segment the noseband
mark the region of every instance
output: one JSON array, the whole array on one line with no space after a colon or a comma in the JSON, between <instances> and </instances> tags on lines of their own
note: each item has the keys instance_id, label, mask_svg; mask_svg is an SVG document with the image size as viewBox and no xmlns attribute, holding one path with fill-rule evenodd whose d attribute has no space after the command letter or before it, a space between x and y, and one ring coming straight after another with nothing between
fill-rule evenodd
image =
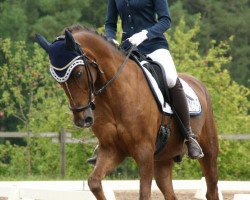
<instances>
[{"instance_id":1,"label":"noseband","mask_svg":"<svg viewBox=\"0 0 250 200\"><path fill-rule=\"evenodd\" d=\"M88 90L89 88L88 98L88 102L86 105L78 107L75 108L70 105L69 104L69 109L73 112L80 112L84 111L89 108L93 110L95 109L95 105L93 95L94 97L95 91L94 82L92 74L90 70L90 66L89 63L94 64L95 68L96 67L102 74L103 72L100 68L98 64L93 60L88 57L87 56L81 49L79 46L79 49L81 53L81 58L83 61L87 76ZM67 82L65 82L66 87L70 96L71 99L74 103L74 101L71 94L67 84Z\"/></svg>"},{"instance_id":2,"label":"noseband","mask_svg":"<svg viewBox=\"0 0 250 200\"><path fill-rule=\"evenodd\" d=\"M95 109L94 97L100 95L118 76L126 64L131 54L135 47L136 46L132 46L128 53L123 62L119 67L113 77L104 84L100 89L96 90L94 84L93 76L90 70L91 65L92 66L96 67L101 74L104 74L100 67L95 61L91 59L85 54L79 44L79 50L81 53L81 58L83 61L84 65L87 75L88 87L89 91L88 98L88 102L86 105L75 108L70 105L69 104L69 109L73 112L80 112L84 111L89 108L93 110ZM70 96L71 100L74 102L68 87L67 82L65 82L66 87Z\"/></svg>"}]
</instances>

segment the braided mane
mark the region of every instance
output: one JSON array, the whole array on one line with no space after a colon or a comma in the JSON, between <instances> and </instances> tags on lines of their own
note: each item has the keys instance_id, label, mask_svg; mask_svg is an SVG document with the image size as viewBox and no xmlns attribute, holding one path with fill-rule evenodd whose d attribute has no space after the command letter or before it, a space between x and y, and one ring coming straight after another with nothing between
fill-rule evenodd
<instances>
[{"instance_id":1,"label":"braided mane","mask_svg":"<svg viewBox=\"0 0 250 200\"><path fill-rule=\"evenodd\" d=\"M72 33L76 33L82 31L87 31L93 33L102 37L106 40L107 40L107 37L102 33L98 33L95 29L86 27L87 26L83 26L79 24L76 24L65 28L63 31L63 34L65 30L67 30L71 32Z\"/></svg>"}]
</instances>

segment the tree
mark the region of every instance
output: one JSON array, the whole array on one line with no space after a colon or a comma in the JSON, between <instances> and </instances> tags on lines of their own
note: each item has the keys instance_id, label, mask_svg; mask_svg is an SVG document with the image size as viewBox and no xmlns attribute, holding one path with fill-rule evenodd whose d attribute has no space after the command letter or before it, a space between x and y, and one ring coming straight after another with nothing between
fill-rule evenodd
<instances>
[{"instance_id":1,"label":"tree","mask_svg":"<svg viewBox=\"0 0 250 200\"><path fill-rule=\"evenodd\" d=\"M74 137L90 137L90 134L82 135L90 132L75 128L72 123L72 118L67 105L68 105L63 89L54 80L48 72L49 71L47 54L36 44L34 44L32 54L27 51L25 42L13 42L9 39L0 40L0 52L4 58L4 64L0 66L0 97L0 110L5 112L10 117L14 117L20 121L17 124L19 130L33 133L42 132L58 132L62 127L74 134ZM38 175L45 174L49 174L52 176L59 174L59 145L52 144L48 144L48 139L35 139L27 138L25 146L15 145L11 145L7 140L5 144L0 143L0 169L1 175L17 174L25 176L34 174ZM76 171L83 176L86 170L90 170L91 167L82 165L82 171L79 170L78 162L84 162L91 153L91 145L86 145L80 144L76 146L71 145L67 150L67 155L71 152L74 156L67 157L70 164L70 168L67 173L71 175Z\"/></svg>"},{"instance_id":2,"label":"tree","mask_svg":"<svg viewBox=\"0 0 250 200\"><path fill-rule=\"evenodd\" d=\"M4 40L0 40L0 49L3 56L5 58L4 63L0 68L0 76L1 74L0 87L1 97L0 102L1 108L9 117L10 115L14 116L22 122L20 127L25 127L26 130L29 131L29 127L30 119L33 113L37 107L45 102L47 98L52 97L58 95L57 90L55 90L56 86L52 80L48 75L48 68L46 67L48 64L45 58L45 53L36 45L34 46L34 50L32 53L28 53L25 42L16 42L12 43L10 39L6 39Z\"/></svg>"},{"instance_id":3,"label":"tree","mask_svg":"<svg viewBox=\"0 0 250 200\"><path fill-rule=\"evenodd\" d=\"M223 65L223 68L227 69L231 72L231 77L239 83L249 87L250 83L249 77L250 71L249 51L250 53L249 36L250 27L248 24L250 9L248 0L240 0L236 1L232 0L225 1L213 0L177 0L169 0L170 12L172 17L173 27L177 25L180 18L184 17L189 27L194 21L196 15L201 13L201 29L196 37L200 43L199 51L205 55L210 47L210 41L213 39L217 41L225 40L233 35L235 38L231 44L232 60L229 64ZM105 19L107 7L107 1L97 0L93 1L87 0L73 0L69 1L65 0L36 0L38 1L28 0L23 1L15 0L10 1L0 1L0 38L10 38L16 41L20 40L27 41L30 46L34 40L35 33L39 33L45 35L51 42L55 36L60 35L62 30L70 25L79 23L86 26L99 27L105 23Z\"/></svg>"},{"instance_id":4,"label":"tree","mask_svg":"<svg viewBox=\"0 0 250 200\"><path fill-rule=\"evenodd\" d=\"M16 40L22 40L22 39L27 37L28 33L28 26L27 22L28 20L24 10L22 7L20 1L16 4L10 4L9 1L5 1L1 3L0 4L0 38L5 38L10 37Z\"/></svg>"},{"instance_id":5,"label":"tree","mask_svg":"<svg viewBox=\"0 0 250 200\"><path fill-rule=\"evenodd\" d=\"M249 59L250 53L250 44L249 46L250 37L249 33L250 29L248 22L250 10L249 4L249 0L240 0L238 1L230 0L226 2L215 0L201 0L195 1L189 0L185 0L182 2L185 10L187 10L189 14L201 13L202 19L201 30L198 36L198 40L200 41L200 50L206 53L210 46L210 40L214 40L219 41L225 40L231 36L235 36L231 44L232 62L226 64L222 67L228 69L231 73L232 78L238 82L247 86L250 86L250 82L249 78L250 72L250 63Z\"/></svg>"},{"instance_id":6,"label":"tree","mask_svg":"<svg viewBox=\"0 0 250 200\"><path fill-rule=\"evenodd\" d=\"M96 0L94 1L89 1L89 3L86 7L84 12L82 14L81 21L86 22L92 27L99 27L104 25L106 16L107 5L107 1L100 0Z\"/></svg>"},{"instance_id":7,"label":"tree","mask_svg":"<svg viewBox=\"0 0 250 200\"><path fill-rule=\"evenodd\" d=\"M89 0L73 0L69 1L65 0L57 1L59 0L42 0L34 1L30 0L22 1L14 0L12 1L6 1L0 2L0 38L10 38L16 41L20 40L25 41L34 42L34 37L35 33L40 33L44 35L51 40L53 40L55 36L61 34L61 32L64 28L72 25L78 23L86 23L86 20L82 16L89 7Z\"/></svg>"}]
</instances>

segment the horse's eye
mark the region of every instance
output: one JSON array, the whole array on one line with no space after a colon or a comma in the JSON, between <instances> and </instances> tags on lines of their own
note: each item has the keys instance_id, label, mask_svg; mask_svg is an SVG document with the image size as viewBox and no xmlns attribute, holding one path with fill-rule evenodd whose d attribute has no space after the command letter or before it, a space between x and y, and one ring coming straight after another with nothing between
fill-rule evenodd
<instances>
[{"instance_id":1,"label":"horse's eye","mask_svg":"<svg viewBox=\"0 0 250 200\"><path fill-rule=\"evenodd\" d=\"M75 74L74 72L74 76L79 79L81 79L83 75L83 72L81 71L77 71Z\"/></svg>"}]
</instances>

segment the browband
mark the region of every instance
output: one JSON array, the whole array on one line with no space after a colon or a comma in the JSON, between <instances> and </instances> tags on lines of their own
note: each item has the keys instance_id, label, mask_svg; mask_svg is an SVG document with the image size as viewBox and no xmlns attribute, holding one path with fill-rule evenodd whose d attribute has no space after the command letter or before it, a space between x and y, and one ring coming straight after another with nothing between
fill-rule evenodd
<instances>
[{"instance_id":1,"label":"browband","mask_svg":"<svg viewBox=\"0 0 250 200\"><path fill-rule=\"evenodd\" d=\"M79 59L83 56L78 56L76 57L65 66L62 68L57 68L52 65L50 65L50 70L51 74L56 81L62 83L62 82L66 82L68 79L72 71L76 66L81 65L85 65L84 61L81 59ZM64 69L68 69L67 70L64 76L62 77L58 76L55 71L55 70L60 71L66 70Z\"/></svg>"}]
</instances>

